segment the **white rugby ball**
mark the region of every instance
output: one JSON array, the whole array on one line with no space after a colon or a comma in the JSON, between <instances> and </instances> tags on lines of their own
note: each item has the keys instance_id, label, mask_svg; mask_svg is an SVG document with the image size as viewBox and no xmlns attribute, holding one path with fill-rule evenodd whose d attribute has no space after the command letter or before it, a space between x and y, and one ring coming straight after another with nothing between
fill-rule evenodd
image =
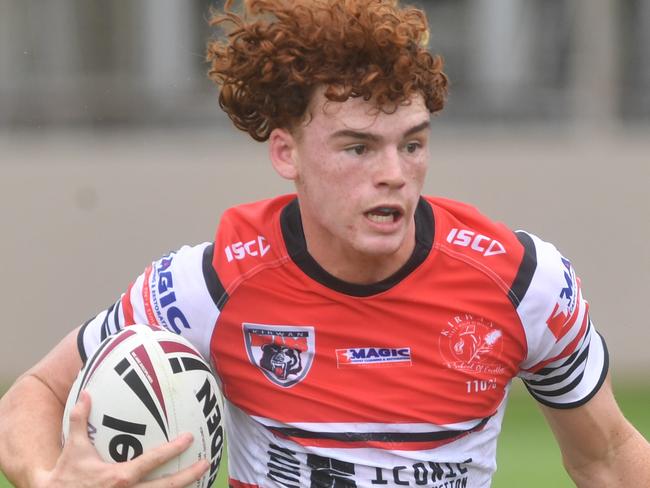
<instances>
[{"instance_id":1,"label":"white rugby ball","mask_svg":"<svg viewBox=\"0 0 650 488\"><path fill-rule=\"evenodd\" d=\"M202 459L209 460L211 467L202 479L191 486L198 488L209 488L216 476L221 458L224 437L222 416L223 406L219 388L209 366L197 350L185 339L164 329L145 325L132 325L106 339L83 367L70 391L64 411L62 432L64 443L69 431L69 415L78 398L80 391L85 390L90 393L92 401L88 424L88 434L101 457L110 462L121 462L133 459L147 450L172 440L185 431L192 433L195 441L184 453L153 471L146 479L151 479L174 473Z\"/></svg>"}]
</instances>

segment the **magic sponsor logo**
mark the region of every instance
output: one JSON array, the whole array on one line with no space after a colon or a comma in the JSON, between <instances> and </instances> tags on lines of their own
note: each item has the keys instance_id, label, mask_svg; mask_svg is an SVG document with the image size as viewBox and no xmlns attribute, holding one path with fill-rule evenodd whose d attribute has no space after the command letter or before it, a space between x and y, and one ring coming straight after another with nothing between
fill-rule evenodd
<instances>
[{"instance_id":1,"label":"magic sponsor logo","mask_svg":"<svg viewBox=\"0 0 650 488\"><path fill-rule=\"evenodd\" d=\"M346 367L363 366L388 367L411 366L412 362L411 347L388 348L374 347L364 347L360 348L336 349L337 365L339 368Z\"/></svg>"},{"instance_id":2,"label":"magic sponsor logo","mask_svg":"<svg viewBox=\"0 0 650 488\"><path fill-rule=\"evenodd\" d=\"M181 327L185 329L189 329L190 325L189 321L179 306L174 288L174 277L171 269L175 253L172 252L161 259L153 265L153 269L150 268L145 279L145 295L151 297L151 301L145 304L147 316L151 323L157 323L177 333L181 333Z\"/></svg>"}]
</instances>

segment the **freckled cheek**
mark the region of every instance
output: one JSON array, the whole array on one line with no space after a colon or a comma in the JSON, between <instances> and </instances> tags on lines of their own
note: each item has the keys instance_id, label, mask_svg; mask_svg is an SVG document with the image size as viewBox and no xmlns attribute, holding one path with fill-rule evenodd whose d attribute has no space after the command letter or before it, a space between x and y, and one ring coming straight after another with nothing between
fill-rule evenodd
<instances>
[{"instance_id":1,"label":"freckled cheek","mask_svg":"<svg viewBox=\"0 0 650 488\"><path fill-rule=\"evenodd\" d=\"M330 207L333 211L333 215L337 223L349 231L353 231L357 224L357 218L360 206L359 201L361 197L361 187L357 184L353 183L349 180L343 178L336 181L336 185L330 188L326 198L330 200Z\"/></svg>"},{"instance_id":2,"label":"freckled cheek","mask_svg":"<svg viewBox=\"0 0 650 488\"><path fill-rule=\"evenodd\" d=\"M426 174L428 167L428 158L422 158L422 160L418 160L413 164L409 166L409 172L408 174L411 180L417 181L419 180L423 180Z\"/></svg>"},{"instance_id":3,"label":"freckled cheek","mask_svg":"<svg viewBox=\"0 0 650 488\"><path fill-rule=\"evenodd\" d=\"M352 202L359 197L359 192L363 186L364 178L364 174L357 168L343 164L333 164L330 171L325 172L321 175L323 179L321 181L328 187L327 192L333 198L338 197L340 206L344 207Z\"/></svg>"},{"instance_id":4,"label":"freckled cheek","mask_svg":"<svg viewBox=\"0 0 650 488\"><path fill-rule=\"evenodd\" d=\"M319 204L321 214L329 220L336 220L340 222L348 221L357 206L356 202L359 198L359 185L346 175L342 174L322 173L314 181L311 189L312 196Z\"/></svg>"}]
</instances>

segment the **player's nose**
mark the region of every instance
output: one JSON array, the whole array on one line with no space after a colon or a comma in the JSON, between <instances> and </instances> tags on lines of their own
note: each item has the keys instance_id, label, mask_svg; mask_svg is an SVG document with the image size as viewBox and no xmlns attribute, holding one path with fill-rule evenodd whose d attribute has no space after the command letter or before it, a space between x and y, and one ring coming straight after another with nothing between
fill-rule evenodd
<instances>
[{"instance_id":1,"label":"player's nose","mask_svg":"<svg viewBox=\"0 0 650 488\"><path fill-rule=\"evenodd\" d=\"M392 188L401 188L406 182L403 163L398 148L394 147L389 147L381 153L376 164L374 176L375 185L380 186L386 186Z\"/></svg>"}]
</instances>

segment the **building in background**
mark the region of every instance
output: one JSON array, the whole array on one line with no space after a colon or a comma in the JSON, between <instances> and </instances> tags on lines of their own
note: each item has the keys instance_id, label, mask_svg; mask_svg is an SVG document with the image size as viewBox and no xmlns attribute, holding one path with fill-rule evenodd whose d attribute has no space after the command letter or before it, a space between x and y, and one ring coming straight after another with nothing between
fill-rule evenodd
<instances>
[{"instance_id":1,"label":"building in background","mask_svg":"<svg viewBox=\"0 0 650 488\"><path fill-rule=\"evenodd\" d=\"M205 75L204 44L210 33L206 21L209 7L223 2L170 0L107 1L101 0L0 0L0 127L15 128L61 125L191 125L225 117L216 107L216 92ZM650 2L643 0L422 0L413 2L425 8L430 16L432 49L445 57L453 88L445 118L461 124L496 122L504 124L539 123L634 124L650 122Z\"/></svg>"},{"instance_id":2,"label":"building in background","mask_svg":"<svg viewBox=\"0 0 650 488\"><path fill-rule=\"evenodd\" d=\"M10 381L36 361L69 330L114 300L147 263L174 248L210 239L220 212L231 205L293 190L272 171L263 144L252 144L247 135L234 129L218 106L217 91L206 76L205 41L211 35L207 22L211 0L0 0L0 257L0 308L3 312L0 328L0 385ZM650 0L411 0L428 10L432 50L443 55L451 82L450 101L431 131L432 163L424 192L466 201L514 228L525 228L556 244L574 263L583 280L595 322L608 341L614 371L648 381L650 330L641 308L650 294L650 199L647 189L650 173Z\"/></svg>"}]
</instances>

